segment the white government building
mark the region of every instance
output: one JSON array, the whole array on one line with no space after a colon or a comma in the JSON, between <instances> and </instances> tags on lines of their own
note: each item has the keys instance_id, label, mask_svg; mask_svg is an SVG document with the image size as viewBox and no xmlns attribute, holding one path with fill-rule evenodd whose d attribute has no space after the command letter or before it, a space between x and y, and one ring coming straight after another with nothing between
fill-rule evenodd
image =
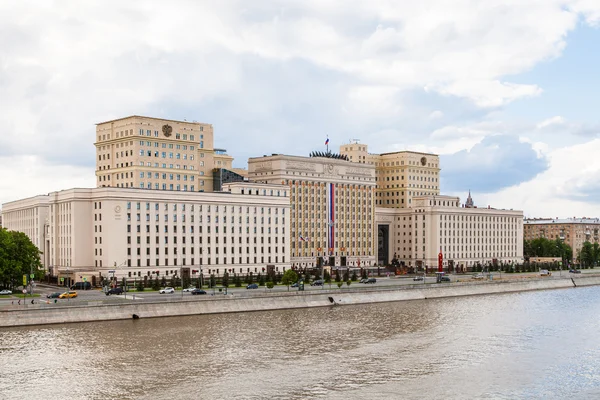
<instances>
[{"instance_id":1,"label":"white government building","mask_svg":"<svg viewBox=\"0 0 600 400\"><path fill-rule=\"evenodd\" d=\"M270 270L282 272L291 267L312 268L323 266L366 267L389 264L394 257L406 267L437 267L439 251L443 254L445 270L463 271L479 263L517 263L523 260L523 212L475 207L470 195L464 205L458 197L439 195L439 158L435 155L405 151L380 155L367 154L367 145L359 145L357 141L340 147L342 154L314 153L309 157L278 155L250 158L248 162L248 182L222 183L221 191L209 192L212 187L211 172L214 168L231 168L232 158L213 148L212 125L134 116L98 124L96 139L97 159L96 164L97 188L64 190L2 204L2 220L4 228L25 232L42 253L42 262L50 276L75 281L87 280L96 283L104 277L136 279L177 275L190 276L231 273L256 274Z\"/></svg>"},{"instance_id":2,"label":"white government building","mask_svg":"<svg viewBox=\"0 0 600 400\"><path fill-rule=\"evenodd\" d=\"M25 232L42 251L42 261L51 276L62 277L75 281L85 280L96 283L101 277L136 278L179 275L194 277L193 271L201 271L205 277L210 275L264 273L263 267L271 266L277 272L283 272L290 263L289 225L289 189L280 185L233 183L224 185L224 192L218 193L181 192L177 193L129 188L103 188L71 189L4 204L3 215L8 228Z\"/></svg>"},{"instance_id":3,"label":"white government building","mask_svg":"<svg viewBox=\"0 0 600 400\"><path fill-rule=\"evenodd\" d=\"M384 253L393 255L407 266L426 267L438 268L438 254L442 253L444 271L466 272L479 263L483 265L487 263L499 264L523 263L523 212L519 211L488 208L478 208L473 205L470 194L466 204L461 204L458 197L435 195L413 197L413 208L404 209L392 208L377 208L376 213L379 241L379 254Z\"/></svg>"}]
</instances>

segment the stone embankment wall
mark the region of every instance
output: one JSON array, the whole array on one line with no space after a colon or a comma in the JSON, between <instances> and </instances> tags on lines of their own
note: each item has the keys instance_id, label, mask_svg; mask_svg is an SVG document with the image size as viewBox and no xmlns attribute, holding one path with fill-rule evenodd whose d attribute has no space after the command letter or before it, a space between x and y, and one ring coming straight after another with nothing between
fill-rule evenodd
<instances>
[{"instance_id":1,"label":"stone embankment wall","mask_svg":"<svg viewBox=\"0 0 600 400\"><path fill-rule=\"evenodd\" d=\"M209 296L200 299L184 300L174 300L155 302L129 302L104 304L100 301L83 303L77 302L72 306L61 306L41 304L37 306L28 306L21 309L9 309L0 311L0 327L53 324L143 318L241 312L318 307L387 302L504 293L525 291L570 288L585 286L600 285L600 276L559 279L539 279L511 282L501 281L416 285L408 287L393 287L329 290L265 294L248 297L224 296Z\"/></svg>"}]
</instances>

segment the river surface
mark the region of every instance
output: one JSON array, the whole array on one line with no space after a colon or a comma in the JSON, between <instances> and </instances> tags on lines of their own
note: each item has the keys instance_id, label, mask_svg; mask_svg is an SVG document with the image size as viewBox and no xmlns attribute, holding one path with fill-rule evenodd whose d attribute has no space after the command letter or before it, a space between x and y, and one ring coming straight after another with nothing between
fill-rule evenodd
<instances>
[{"instance_id":1,"label":"river surface","mask_svg":"<svg viewBox=\"0 0 600 400\"><path fill-rule=\"evenodd\" d=\"M324 308L91 323L0 329L0 399L421 399L600 399L600 287L572 289Z\"/></svg>"}]
</instances>

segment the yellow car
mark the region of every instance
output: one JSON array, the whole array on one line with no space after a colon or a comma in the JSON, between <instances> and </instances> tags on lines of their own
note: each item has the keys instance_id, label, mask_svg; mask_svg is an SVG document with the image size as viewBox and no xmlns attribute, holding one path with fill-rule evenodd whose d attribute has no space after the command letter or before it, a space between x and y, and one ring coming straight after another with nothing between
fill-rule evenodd
<instances>
[{"instance_id":1,"label":"yellow car","mask_svg":"<svg viewBox=\"0 0 600 400\"><path fill-rule=\"evenodd\" d=\"M60 294L59 298L62 299L69 298L73 298L77 297L77 292L75 291L67 291L69 292L65 292L61 294Z\"/></svg>"}]
</instances>

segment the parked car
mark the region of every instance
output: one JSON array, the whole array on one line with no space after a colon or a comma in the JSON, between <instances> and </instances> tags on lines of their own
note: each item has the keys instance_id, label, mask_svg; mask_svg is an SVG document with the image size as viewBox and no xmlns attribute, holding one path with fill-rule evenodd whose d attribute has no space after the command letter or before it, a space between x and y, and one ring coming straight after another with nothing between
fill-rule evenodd
<instances>
[{"instance_id":1,"label":"parked car","mask_svg":"<svg viewBox=\"0 0 600 400\"><path fill-rule=\"evenodd\" d=\"M119 287L117 287L109 289L106 293L107 296L113 294L120 295L124 293L124 292L123 288Z\"/></svg>"},{"instance_id":2,"label":"parked car","mask_svg":"<svg viewBox=\"0 0 600 400\"><path fill-rule=\"evenodd\" d=\"M0 290L0 295L8 295L12 294L12 291L8 290L2 290L1 292Z\"/></svg>"},{"instance_id":3,"label":"parked car","mask_svg":"<svg viewBox=\"0 0 600 400\"><path fill-rule=\"evenodd\" d=\"M193 295L206 295L207 293L206 291L201 289L195 288L191 291L192 296Z\"/></svg>"},{"instance_id":4,"label":"parked car","mask_svg":"<svg viewBox=\"0 0 600 400\"><path fill-rule=\"evenodd\" d=\"M61 292L53 292L55 293L51 293L47 295L46 294L46 298L59 298L59 297L61 294Z\"/></svg>"},{"instance_id":5,"label":"parked car","mask_svg":"<svg viewBox=\"0 0 600 400\"><path fill-rule=\"evenodd\" d=\"M295 288L298 287L300 286L298 285L302 282L296 282L292 284L291 287Z\"/></svg>"},{"instance_id":6,"label":"parked car","mask_svg":"<svg viewBox=\"0 0 600 400\"><path fill-rule=\"evenodd\" d=\"M441 276L440 278L440 282L451 282L451 280L449 276Z\"/></svg>"},{"instance_id":7,"label":"parked car","mask_svg":"<svg viewBox=\"0 0 600 400\"><path fill-rule=\"evenodd\" d=\"M477 274L472 276L472 279L478 280L482 280L484 279L484 275L482 274Z\"/></svg>"},{"instance_id":8,"label":"parked car","mask_svg":"<svg viewBox=\"0 0 600 400\"><path fill-rule=\"evenodd\" d=\"M91 283L86 281L87 282L77 282L69 288L72 290L90 290L91 288Z\"/></svg>"},{"instance_id":9,"label":"parked car","mask_svg":"<svg viewBox=\"0 0 600 400\"><path fill-rule=\"evenodd\" d=\"M415 276L413 279L413 281L423 281L424 279L424 277L422 276Z\"/></svg>"},{"instance_id":10,"label":"parked car","mask_svg":"<svg viewBox=\"0 0 600 400\"><path fill-rule=\"evenodd\" d=\"M551 276L551 272L547 270L543 269L541 270L540 271L540 276Z\"/></svg>"},{"instance_id":11,"label":"parked car","mask_svg":"<svg viewBox=\"0 0 600 400\"><path fill-rule=\"evenodd\" d=\"M192 292L195 288L196 290L196 288L192 286L184 289L183 288L183 292Z\"/></svg>"},{"instance_id":12,"label":"parked car","mask_svg":"<svg viewBox=\"0 0 600 400\"><path fill-rule=\"evenodd\" d=\"M75 291L67 291L69 292L65 292L59 295L59 298L62 299L69 298L73 298L77 297L77 292Z\"/></svg>"},{"instance_id":13,"label":"parked car","mask_svg":"<svg viewBox=\"0 0 600 400\"><path fill-rule=\"evenodd\" d=\"M160 289L159 292L159 294L171 294L175 293L175 292L174 288L170 287L165 287L164 289Z\"/></svg>"},{"instance_id":14,"label":"parked car","mask_svg":"<svg viewBox=\"0 0 600 400\"><path fill-rule=\"evenodd\" d=\"M250 284L248 284L246 288L249 289L258 289L258 284L254 283Z\"/></svg>"},{"instance_id":15,"label":"parked car","mask_svg":"<svg viewBox=\"0 0 600 400\"><path fill-rule=\"evenodd\" d=\"M361 283L367 283L368 279L369 278L363 278L358 282Z\"/></svg>"},{"instance_id":16,"label":"parked car","mask_svg":"<svg viewBox=\"0 0 600 400\"><path fill-rule=\"evenodd\" d=\"M581 271L576 269L572 269L568 271L571 273L573 273L577 274L581 273Z\"/></svg>"},{"instance_id":17,"label":"parked car","mask_svg":"<svg viewBox=\"0 0 600 400\"><path fill-rule=\"evenodd\" d=\"M377 278L368 278L366 282L364 283L371 284L375 284L377 280L375 279Z\"/></svg>"},{"instance_id":18,"label":"parked car","mask_svg":"<svg viewBox=\"0 0 600 400\"><path fill-rule=\"evenodd\" d=\"M311 283L311 286L323 286L324 282L323 280L316 280Z\"/></svg>"}]
</instances>

